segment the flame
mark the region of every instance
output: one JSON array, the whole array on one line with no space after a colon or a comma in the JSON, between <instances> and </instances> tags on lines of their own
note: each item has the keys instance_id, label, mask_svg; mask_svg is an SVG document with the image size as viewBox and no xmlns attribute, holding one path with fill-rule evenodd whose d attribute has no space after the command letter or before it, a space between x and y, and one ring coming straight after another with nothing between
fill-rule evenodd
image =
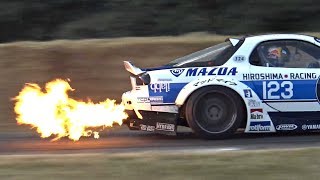
<instances>
[{"instance_id":1,"label":"flame","mask_svg":"<svg viewBox=\"0 0 320 180\"><path fill-rule=\"evenodd\" d=\"M16 101L14 109L17 115L16 120L19 125L24 124L30 125L35 128L42 138L46 138L51 136L55 137L53 140L59 139L63 137L67 137L75 141L79 140L83 136L94 136L94 138L99 138L99 132L91 130L99 128L102 129L105 127L110 127L115 123L121 125L123 119L125 119L129 116L123 111L125 110L124 105L115 103L115 100L106 99L105 101L97 103L78 101L68 97L68 91L73 91L73 90L68 82L61 79L57 79L49 82L45 85L45 91L42 91L41 87L37 84L27 83L17 96L13 99Z\"/></svg>"}]
</instances>

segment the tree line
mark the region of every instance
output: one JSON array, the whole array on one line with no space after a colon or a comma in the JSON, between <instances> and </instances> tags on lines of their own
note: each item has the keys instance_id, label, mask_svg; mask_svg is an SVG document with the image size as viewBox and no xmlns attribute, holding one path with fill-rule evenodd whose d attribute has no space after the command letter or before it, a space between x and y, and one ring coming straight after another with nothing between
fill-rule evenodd
<instances>
[{"instance_id":1,"label":"tree line","mask_svg":"<svg viewBox=\"0 0 320 180\"><path fill-rule=\"evenodd\" d=\"M313 0L235 0L151 0L58 0L54 1L50 0L31 0L27 1L15 0L2 0L0 3L0 42L5 42L23 40L79 39L84 38L97 38L131 36L143 36L176 35L190 32L203 31L219 34L252 34L268 32L300 32L305 31L312 32L320 30L320 26L318 20L320 17L320 3Z\"/></svg>"}]
</instances>

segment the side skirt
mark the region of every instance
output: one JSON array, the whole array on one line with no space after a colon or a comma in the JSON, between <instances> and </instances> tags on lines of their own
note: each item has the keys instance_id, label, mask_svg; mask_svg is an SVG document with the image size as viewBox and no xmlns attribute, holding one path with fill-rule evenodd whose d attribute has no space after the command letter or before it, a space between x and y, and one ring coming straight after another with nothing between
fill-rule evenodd
<instances>
[{"instance_id":1,"label":"side skirt","mask_svg":"<svg viewBox=\"0 0 320 180\"><path fill-rule=\"evenodd\" d=\"M320 113L319 111L315 111L313 112L270 112L268 113L274 125L277 132L288 132L292 131L297 132L320 131Z\"/></svg>"}]
</instances>

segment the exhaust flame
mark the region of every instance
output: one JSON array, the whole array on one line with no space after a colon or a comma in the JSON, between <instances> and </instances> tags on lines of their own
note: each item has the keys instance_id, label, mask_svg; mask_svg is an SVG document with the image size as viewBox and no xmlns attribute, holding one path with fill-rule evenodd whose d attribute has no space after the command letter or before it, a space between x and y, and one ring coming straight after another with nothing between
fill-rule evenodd
<instances>
[{"instance_id":1,"label":"exhaust flame","mask_svg":"<svg viewBox=\"0 0 320 180\"><path fill-rule=\"evenodd\" d=\"M28 83L20 92L19 95L14 98L16 101L14 109L17 115L16 120L19 125L24 124L31 125L34 129L35 127L43 139L51 136L55 136L55 140L66 137L75 141L79 140L81 136L94 136L94 138L99 138L99 133L91 129L102 129L105 127L110 127L115 123L121 125L124 118L125 120L128 116L124 111L125 107L121 104L115 104L115 100L108 99L103 102L98 103L78 101L68 97L68 91L73 91L68 82L60 79L58 79L48 82L45 86L45 91L42 91L40 85Z\"/></svg>"}]
</instances>

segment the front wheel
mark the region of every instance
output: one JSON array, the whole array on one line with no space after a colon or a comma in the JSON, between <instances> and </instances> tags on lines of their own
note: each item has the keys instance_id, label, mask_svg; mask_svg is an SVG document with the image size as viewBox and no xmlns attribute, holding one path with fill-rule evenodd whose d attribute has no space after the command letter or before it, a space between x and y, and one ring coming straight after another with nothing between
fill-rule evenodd
<instances>
[{"instance_id":1,"label":"front wheel","mask_svg":"<svg viewBox=\"0 0 320 180\"><path fill-rule=\"evenodd\" d=\"M186 104L186 118L189 125L194 132L199 136L203 138L210 139L221 139L229 137L238 129L245 116L245 109L241 98L232 90L228 88L220 86L211 86L202 88L196 91L191 95Z\"/></svg>"}]
</instances>

